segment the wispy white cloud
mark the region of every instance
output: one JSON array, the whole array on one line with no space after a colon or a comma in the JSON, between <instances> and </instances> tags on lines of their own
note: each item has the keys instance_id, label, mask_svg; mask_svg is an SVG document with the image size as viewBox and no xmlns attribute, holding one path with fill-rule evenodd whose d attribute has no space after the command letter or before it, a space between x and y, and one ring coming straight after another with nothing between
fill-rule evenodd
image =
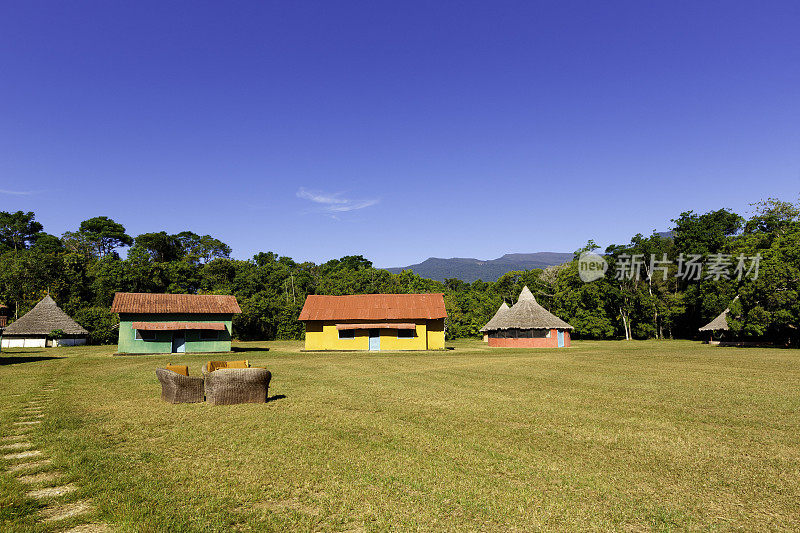
<instances>
[{"instance_id":1,"label":"wispy white cloud","mask_svg":"<svg viewBox=\"0 0 800 533\"><path fill-rule=\"evenodd\" d=\"M345 204L349 203L349 199L341 198L341 193L327 193L315 190L309 190L303 187L302 187L296 192L297 197L321 204Z\"/></svg>"},{"instance_id":2,"label":"wispy white cloud","mask_svg":"<svg viewBox=\"0 0 800 533\"><path fill-rule=\"evenodd\" d=\"M24 196L31 195L36 193L36 191L18 191L12 190L0 189L0 194L12 195L19 196Z\"/></svg>"},{"instance_id":3,"label":"wispy white cloud","mask_svg":"<svg viewBox=\"0 0 800 533\"><path fill-rule=\"evenodd\" d=\"M318 210L335 218L335 214L348 212L358 210L378 204L380 199L376 198L372 199L353 199L344 197L342 192L332 193L316 190L311 190L301 187L296 194L297 197L318 204Z\"/></svg>"},{"instance_id":4,"label":"wispy white cloud","mask_svg":"<svg viewBox=\"0 0 800 533\"><path fill-rule=\"evenodd\" d=\"M370 200L356 201L352 201L345 205L332 205L327 208L328 211L335 212L345 212L362 209L368 207L375 205L379 203L379 199L368 199Z\"/></svg>"}]
</instances>

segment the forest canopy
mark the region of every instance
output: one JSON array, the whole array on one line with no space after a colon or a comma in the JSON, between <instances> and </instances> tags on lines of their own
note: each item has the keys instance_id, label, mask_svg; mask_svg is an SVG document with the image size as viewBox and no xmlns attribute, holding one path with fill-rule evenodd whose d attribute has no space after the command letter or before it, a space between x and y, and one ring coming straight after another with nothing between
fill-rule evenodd
<instances>
[{"instance_id":1,"label":"forest canopy","mask_svg":"<svg viewBox=\"0 0 800 533\"><path fill-rule=\"evenodd\" d=\"M48 293L89 332L92 343L115 343L118 318L109 311L115 292L234 294L243 310L233 321L234 336L243 340L301 339L304 327L297 319L307 294L336 294L443 292L448 313L447 338L474 337L504 301L512 305L524 285L528 285L540 303L575 327L574 338L695 338L698 329L730 305L730 334L739 338L764 339L797 347L800 338L800 204L771 199L755 203L749 218L725 209L700 214L689 211L676 216L668 233L635 234L628 243L611 245L600 251L591 239L568 263L550 268L508 272L495 282L425 279L408 270L397 274L375 268L365 256L347 256L322 263L300 262L267 250L247 260L231 258L232 249L216 237L185 231L173 235L163 231L130 237L122 224L104 215L79 222L77 229L58 236L46 233L33 212L0 212L0 301L10 308L12 322ZM608 272L597 280L586 282L581 277L579 257L592 251L608 263Z\"/></svg>"}]
</instances>

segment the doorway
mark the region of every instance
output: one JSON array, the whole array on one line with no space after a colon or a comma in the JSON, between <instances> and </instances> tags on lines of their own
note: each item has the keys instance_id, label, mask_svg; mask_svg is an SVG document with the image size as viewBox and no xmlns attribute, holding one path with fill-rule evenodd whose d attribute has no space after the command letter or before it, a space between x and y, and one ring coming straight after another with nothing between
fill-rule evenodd
<instances>
[{"instance_id":1,"label":"doorway","mask_svg":"<svg viewBox=\"0 0 800 533\"><path fill-rule=\"evenodd\" d=\"M380 351L380 329L369 329L369 351Z\"/></svg>"},{"instance_id":2,"label":"doorway","mask_svg":"<svg viewBox=\"0 0 800 533\"><path fill-rule=\"evenodd\" d=\"M185 332L181 331L177 331L173 333L172 344L172 353L185 353Z\"/></svg>"}]
</instances>

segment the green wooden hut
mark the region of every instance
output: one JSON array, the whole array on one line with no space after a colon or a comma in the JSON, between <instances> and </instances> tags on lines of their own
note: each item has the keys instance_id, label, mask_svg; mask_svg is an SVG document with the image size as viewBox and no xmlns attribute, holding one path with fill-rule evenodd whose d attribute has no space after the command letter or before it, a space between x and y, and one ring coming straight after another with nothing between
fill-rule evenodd
<instances>
[{"instance_id":1,"label":"green wooden hut","mask_svg":"<svg viewBox=\"0 0 800 533\"><path fill-rule=\"evenodd\" d=\"M223 295L116 293L111 311L120 315L118 353L128 354L199 353L231 351L232 317L241 311L235 296Z\"/></svg>"}]
</instances>

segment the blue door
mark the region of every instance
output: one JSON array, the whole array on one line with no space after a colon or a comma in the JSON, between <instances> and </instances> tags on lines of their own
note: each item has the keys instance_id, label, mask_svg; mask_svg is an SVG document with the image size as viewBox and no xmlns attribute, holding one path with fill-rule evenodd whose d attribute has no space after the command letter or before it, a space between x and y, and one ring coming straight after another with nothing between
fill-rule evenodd
<instances>
[{"instance_id":1,"label":"blue door","mask_svg":"<svg viewBox=\"0 0 800 533\"><path fill-rule=\"evenodd\" d=\"M185 353L185 332L181 331L177 331L173 333L172 346L172 353Z\"/></svg>"},{"instance_id":2,"label":"blue door","mask_svg":"<svg viewBox=\"0 0 800 533\"><path fill-rule=\"evenodd\" d=\"M558 347L564 347L564 332L561 330L557 331Z\"/></svg>"},{"instance_id":3,"label":"blue door","mask_svg":"<svg viewBox=\"0 0 800 533\"><path fill-rule=\"evenodd\" d=\"M370 329L369 332L369 351L376 351L380 350L380 329Z\"/></svg>"}]
</instances>

